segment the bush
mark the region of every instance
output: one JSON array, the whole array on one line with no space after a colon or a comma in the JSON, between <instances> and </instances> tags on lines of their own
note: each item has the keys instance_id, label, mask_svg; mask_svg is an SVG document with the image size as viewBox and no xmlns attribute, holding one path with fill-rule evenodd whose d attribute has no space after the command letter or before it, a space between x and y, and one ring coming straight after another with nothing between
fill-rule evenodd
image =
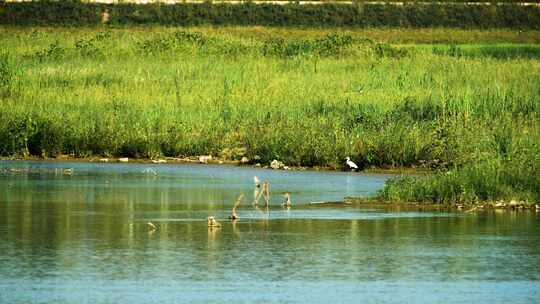
<instances>
[{"instance_id":1,"label":"bush","mask_svg":"<svg viewBox=\"0 0 540 304\"><path fill-rule=\"evenodd\" d=\"M96 25L102 22L101 15L107 10L110 16L109 22L114 25L145 24L179 25L186 26L206 24L223 25L307 26L325 26L372 27L387 26L484 28L503 27L540 29L540 7L532 5L526 6L515 4L493 5L441 4L418 4L412 3L403 5L381 4L337 4L327 3L316 5L301 5L293 3L282 5L245 3L246 4L216 4L206 3L200 4L180 3L172 5L150 4L143 5L131 4L120 4L110 5L90 3L83 3L79 1L36 1L19 3L0 3L0 24L23 25Z\"/></svg>"},{"instance_id":2,"label":"bush","mask_svg":"<svg viewBox=\"0 0 540 304\"><path fill-rule=\"evenodd\" d=\"M87 25L100 23L101 19L101 14L104 10L105 6L92 4L85 4L78 1L56 1L47 0L43 1L36 1L17 3L0 3L0 24L23 25Z\"/></svg>"}]
</instances>

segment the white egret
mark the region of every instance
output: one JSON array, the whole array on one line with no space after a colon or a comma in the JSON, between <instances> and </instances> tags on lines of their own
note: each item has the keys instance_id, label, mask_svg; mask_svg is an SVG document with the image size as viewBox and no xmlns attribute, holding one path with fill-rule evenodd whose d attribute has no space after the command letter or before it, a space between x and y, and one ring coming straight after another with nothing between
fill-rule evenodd
<instances>
[{"instance_id":1,"label":"white egret","mask_svg":"<svg viewBox=\"0 0 540 304\"><path fill-rule=\"evenodd\" d=\"M288 208L292 206L291 200L290 197L290 193L286 192L284 195L284 200L282 204L282 206Z\"/></svg>"},{"instance_id":2,"label":"white egret","mask_svg":"<svg viewBox=\"0 0 540 304\"><path fill-rule=\"evenodd\" d=\"M358 169L358 167L354 162L350 160L350 157L347 157L346 159L346 163L349 167L351 169Z\"/></svg>"},{"instance_id":3,"label":"white egret","mask_svg":"<svg viewBox=\"0 0 540 304\"><path fill-rule=\"evenodd\" d=\"M261 183L257 176L254 176L253 179L255 186L255 187L259 188L261 184Z\"/></svg>"}]
</instances>

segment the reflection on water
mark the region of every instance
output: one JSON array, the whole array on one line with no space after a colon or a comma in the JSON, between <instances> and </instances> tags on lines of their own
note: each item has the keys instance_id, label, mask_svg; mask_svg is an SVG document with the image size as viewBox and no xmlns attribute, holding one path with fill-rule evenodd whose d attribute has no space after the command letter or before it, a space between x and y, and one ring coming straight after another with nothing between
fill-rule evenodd
<instances>
[{"instance_id":1,"label":"reflection on water","mask_svg":"<svg viewBox=\"0 0 540 304\"><path fill-rule=\"evenodd\" d=\"M513 213L468 215L440 213L392 212L351 208L311 207L304 204L312 200L339 199L345 195L371 193L380 187L386 177L343 173L289 172L206 166L154 166L155 174L142 173L148 165L107 165L52 163L24 163L2 162L0 168L22 167L33 170L0 173L0 303L87 303L248 302L356 302L533 303L538 300L540 273L540 213ZM271 207L254 209L246 203L238 210L240 221L225 221L237 193L252 191L252 175L271 180L272 186ZM289 210L278 207L281 199L276 193L290 191L295 205ZM223 226L217 229L209 229L206 224L207 215L216 215ZM55 167L74 168L73 173L53 172ZM159 229L150 232L147 221L153 221Z\"/></svg>"},{"instance_id":2,"label":"reflection on water","mask_svg":"<svg viewBox=\"0 0 540 304\"><path fill-rule=\"evenodd\" d=\"M244 192L248 201L252 199L253 189L253 176L257 176L262 180L269 180L271 184L271 205L281 205L283 193L290 192L295 204L304 204L311 201L332 200L339 200L346 196L358 196L374 194L384 183L389 175L366 175L340 172L288 171L279 171L228 166L193 165L108 164L35 162L0 162L0 182L11 189L26 201L43 200L49 202L71 202L83 200L87 203L114 202L157 205L180 204L187 205L188 209L195 205L214 206L231 203L240 192ZM46 194L47 198L40 195Z\"/></svg>"}]
</instances>

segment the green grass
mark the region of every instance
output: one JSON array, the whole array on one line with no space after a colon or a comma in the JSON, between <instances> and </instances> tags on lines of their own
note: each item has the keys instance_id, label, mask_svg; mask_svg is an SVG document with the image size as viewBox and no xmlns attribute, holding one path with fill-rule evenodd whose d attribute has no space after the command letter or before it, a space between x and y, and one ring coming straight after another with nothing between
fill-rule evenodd
<instances>
[{"instance_id":1,"label":"green grass","mask_svg":"<svg viewBox=\"0 0 540 304\"><path fill-rule=\"evenodd\" d=\"M349 156L363 168L424 167L442 172L426 179L403 179L390 183L380 196L388 200L429 201L450 202L512 197L539 201L540 184L537 176L540 135L540 47L522 40L530 34L505 31L456 31L451 44L425 44L447 39L441 30L404 31L399 39L394 30L337 31L297 29L234 28L226 29L199 28L187 30L153 27L128 29L88 29L6 28L0 32L0 143L0 154L6 156L52 156L67 154L82 157L95 155L140 157L185 156L208 154L234 159L260 157L263 164L277 158L289 165L342 167L344 157ZM483 44L472 45L468 34L485 40ZM503 36L522 44L500 43Z\"/></svg>"},{"instance_id":2,"label":"green grass","mask_svg":"<svg viewBox=\"0 0 540 304\"><path fill-rule=\"evenodd\" d=\"M440 170L433 175L427 177L415 177L403 176L390 180L379 194L379 198L386 201L402 201L426 203L436 202L445 204L460 203L474 203L486 201L507 200L505 201L516 200L532 203L540 201L540 177L538 173L540 169L540 148L538 144L540 140L538 133L525 137L514 134L519 132L504 130L504 137L495 135L498 153L478 155L474 161L463 166L449 169Z\"/></svg>"}]
</instances>

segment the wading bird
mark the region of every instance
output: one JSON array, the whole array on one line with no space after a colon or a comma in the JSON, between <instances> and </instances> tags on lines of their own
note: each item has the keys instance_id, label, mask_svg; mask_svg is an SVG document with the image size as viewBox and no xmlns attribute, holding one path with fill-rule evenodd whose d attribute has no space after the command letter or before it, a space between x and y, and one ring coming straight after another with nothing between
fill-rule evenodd
<instances>
[{"instance_id":1,"label":"wading bird","mask_svg":"<svg viewBox=\"0 0 540 304\"><path fill-rule=\"evenodd\" d=\"M290 197L290 193L286 192L284 195L284 200L282 204L282 206L288 208L292 206L291 200Z\"/></svg>"},{"instance_id":2,"label":"wading bird","mask_svg":"<svg viewBox=\"0 0 540 304\"><path fill-rule=\"evenodd\" d=\"M261 185L260 181L257 176L254 176L253 179L254 183L256 188L259 188Z\"/></svg>"},{"instance_id":3,"label":"wading bird","mask_svg":"<svg viewBox=\"0 0 540 304\"><path fill-rule=\"evenodd\" d=\"M157 228L153 223L149 222L147 224L149 228L150 231L154 231L158 229Z\"/></svg>"},{"instance_id":4,"label":"wading bird","mask_svg":"<svg viewBox=\"0 0 540 304\"><path fill-rule=\"evenodd\" d=\"M233 221L237 219L238 217L235 209L239 207L242 200L244 196L244 194L243 193L238 196L232 209L231 214L229 217L229 219L233 220Z\"/></svg>"},{"instance_id":5,"label":"wading bird","mask_svg":"<svg viewBox=\"0 0 540 304\"><path fill-rule=\"evenodd\" d=\"M358 167L354 162L350 160L350 157L346 157L346 163L349 167L349 168L353 170L358 169Z\"/></svg>"}]
</instances>

